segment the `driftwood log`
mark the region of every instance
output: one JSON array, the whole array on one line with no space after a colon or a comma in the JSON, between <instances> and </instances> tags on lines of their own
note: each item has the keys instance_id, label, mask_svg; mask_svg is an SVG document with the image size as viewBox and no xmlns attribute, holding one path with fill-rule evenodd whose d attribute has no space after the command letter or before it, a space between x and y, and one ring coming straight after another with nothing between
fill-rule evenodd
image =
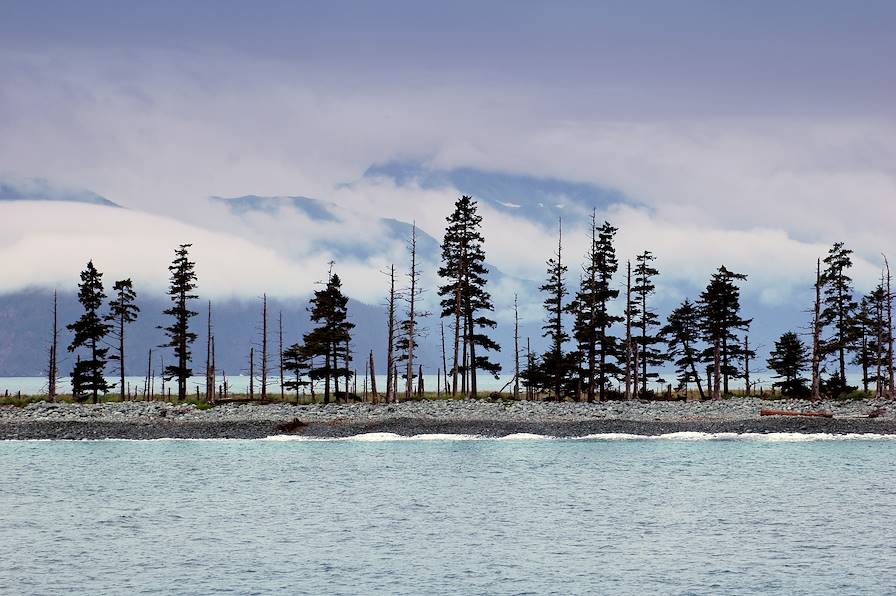
<instances>
[{"instance_id":1,"label":"driftwood log","mask_svg":"<svg viewBox=\"0 0 896 596\"><path fill-rule=\"evenodd\" d=\"M789 411L787 410L762 409L760 412L760 416L790 416L813 417L833 418L833 413L821 411L813 412Z\"/></svg>"}]
</instances>

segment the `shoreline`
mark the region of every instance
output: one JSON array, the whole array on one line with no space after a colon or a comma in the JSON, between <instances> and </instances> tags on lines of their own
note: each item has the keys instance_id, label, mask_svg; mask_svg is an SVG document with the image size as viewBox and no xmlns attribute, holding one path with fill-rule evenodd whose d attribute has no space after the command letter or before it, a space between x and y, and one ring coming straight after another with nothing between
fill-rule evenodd
<instances>
[{"instance_id":1,"label":"shoreline","mask_svg":"<svg viewBox=\"0 0 896 596\"><path fill-rule=\"evenodd\" d=\"M804 433L896 435L896 402L880 399L815 404L802 400L761 400L757 398L741 398L713 402L602 402L598 403L496 402L469 400L365 404L298 406L279 403L260 405L224 405L204 410L191 406L154 402L118 402L99 404L54 404L41 402L21 408L11 406L0 408L0 440L50 439L55 440L102 439L258 439L279 435L295 435L313 438L344 438L367 433L390 433L405 437L436 434L471 435L492 439L521 433L568 439L598 434L620 434L653 436L684 432L711 433ZM759 410L769 406L796 411L831 411L833 418L759 416ZM876 410L879 417L867 417Z\"/></svg>"}]
</instances>

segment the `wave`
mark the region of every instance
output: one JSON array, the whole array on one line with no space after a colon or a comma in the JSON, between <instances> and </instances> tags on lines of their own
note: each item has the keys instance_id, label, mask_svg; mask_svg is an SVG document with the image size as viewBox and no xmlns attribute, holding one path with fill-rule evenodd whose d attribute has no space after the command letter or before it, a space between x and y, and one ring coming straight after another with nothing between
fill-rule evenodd
<instances>
[{"instance_id":1,"label":"wave","mask_svg":"<svg viewBox=\"0 0 896 596\"><path fill-rule=\"evenodd\" d=\"M427 434L407 435L385 432L359 434L345 437L318 437L298 435L274 435L257 439L225 438L178 438L128 439L124 438L40 439L0 439L0 443L35 442L45 443L58 441L67 442L232 442L260 441L271 442L356 442L459 441L500 441L504 442L523 441L655 441L696 442L709 441L747 441L771 443L833 441L896 441L896 434L860 433L846 433L842 434L782 432L776 433L733 433L679 432L656 435L643 435L627 433L598 433L575 437L561 437L529 433L517 433L496 437L468 434Z\"/></svg>"},{"instance_id":2,"label":"wave","mask_svg":"<svg viewBox=\"0 0 896 596\"><path fill-rule=\"evenodd\" d=\"M310 437L298 435L278 435L266 437L264 441L371 442L414 441L598 441L672 441L689 442L712 441L748 441L773 443L778 442L847 441L896 441L896 434L858 433L835 434L829 433L729 433L679 432L656 435L644 435L625 433L600 433L574 437L561 437L529 433L515 433L500 437L463 434L420 434L412 436L381 432L382 433L365 433L344 437Z\"/></svg>"}]
</instances>

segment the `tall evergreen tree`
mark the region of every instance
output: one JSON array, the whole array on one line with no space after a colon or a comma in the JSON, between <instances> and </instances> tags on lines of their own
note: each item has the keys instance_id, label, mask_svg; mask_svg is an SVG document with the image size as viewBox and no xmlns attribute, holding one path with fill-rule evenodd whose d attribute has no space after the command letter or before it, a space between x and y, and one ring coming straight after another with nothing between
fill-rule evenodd
<instances>
[{"instance_id":1,"label":"tall evergreen tree","mask_svg":"<svg viewBox=\"0 0 896 596\"><path fill-rule=\"evenodd\" d=\"M652 280L660 273L652 264L656 257L649 251L645 251L636 257L636 265L634 271L634 284L631 289L633 297L632 308L633 326L636 330L632 339L637 349L638 359L641 369L640 373L641 389L642 396L647 396L648 379L653 378L658 378L658 374L649 369L664 365L665 359L664 353L657 347L663 341L656 329L660 326L660 320L652 305L650 300L656 288Z\"/></svg>"},{"instance_id":2,"label":"tall evergreen tree","mask_svg":"<svg viewBox=\"0 0 896 596\"><path fill-rule=\"evenodd\" d=\"M685 389L690 382L696 383L701 400L706 399L701 380L702 376L697 367L701 355L698 345L700 338L700 312L697 305L686 299L669 315L667 325L661 330L661 334L667 342L669 355L674 359L679 387Z\"/></svg>"},{"instance_id":3,"label":"tall evergreen tree","mask_svg":"<svg viewBox=\"0 0 896 596\"><path fill-rule=\"evenodd\" d=\"M885 325L882 315L885 309L885 289L879 284L876 289L862 297L855 314L856 349L851 364L858 366L862 369L862 383L864 392L869 392L872 381L876 386L879 381L875 368L877 355L882 348L878 344L878 333Z\"/></svg>"},{"instance_id":4,"label":"tall evergreen tree","mask_svg":"<svg viewBox=\"0 0 896 596\"><path fill-rule=\"evenodd\" d=\"M160 327L168 338L168 342L159 347L169 347L173 349L175 357L175 363L164 367L163 379L168 380L177 379L179 401L186 399L187 389L187 382L192 373L190 365L191 355L191 346L198 336L191 331L189 325L190 319L199 313L190 309L190 302L198 297L193 292L196 287L195 263L189 260L189 249L193 244L181 244L175 251L175 258L169 267L170 281L168 293L173 305L164 311L165 315L172 317L173 321L166 327Z\"/></svg>"},{"instance_id":5,"label":"tall evergreen tree","mask_svg":"<svg viewBox=\"0 0 896 596\"><path fill-rule=\"evenodd\" d=\"M469 352L470 393L475 397L478 370L483 370L495 376L500 372L500 365L491 361L485 352L501 350L499 346L486 332L495 328L496 322L485 313L495 311L490 294L485 288L487 271L481 229L482 217L478 213L478 204L472 197L464 195L456 201L454 210L447 218L447 225L442 245L442 264L438 272L439 276L447 282L438 288L442 318L453 319L454 335L453 375L455 379L452 390L456 389L456 377L463 365L460 361L461 346Z\"/></svg>"},{"instance_id":6,"label":"tall evergreen tree","mask_svg":"<svg viewBox=\"0 0 896 596\"><path fill-rule=\"evenodd\" d=\"M331 394L331 381L337 384L339 378L349 379L352 375L349 365L351 358L348 348L350 341L350 333L355 325L348 321L348 297L342 293L341 281L331 268L324 288L315 291L309 305L310 319L317 325L311 331L305 334L303 339L306 359L320 362L320 366L312 366L308 374L312 381L324 380L324 404L329 403Z\"/></svg>"},{"instance_id":7,"label":"tall evergreen tree","mask_svg":"<svg viewBox=\"0 0 896 596\"><path fill-rule=\"evenodd\" d=\"M783 394L802 398L810 392L807 386L808 379L801 377L802 373L808 368L810 356L809 349L793 331L787 331L775 343L774 349L770 353L768 360L768 365L782 381L775 382L773 386L781 387Z\"/></svg>"},{"instance_id":8,"label":"tall evergreen tree","mask_svg":"<svg viewBox=\"0 0 896 596\"><path fill-rule=\"evenodd\" d=\"M591 238L579 290L569 308L575 314L574 337L578 345L578 352L583 356L588 400L593 402L596 391L599 400L605 400L608 380L622 373L617 361L620 357L618 338L608 332L613 324L623 321L623 317L611 314L609 304L619 296L619 291L612 286L612 279L619 267L613 243L617 229L606 221L598 228L594 211L591 218Z\"/></svg>"},{"instance_id":9,"label":"tall evergreen tree","mask_svg":"<svg viewBox=\"0 0 896 596\"><path fill-rule=\"evenodd\" d=\"M564 345L570 338L565 329L563 317L568 308L566 301L568 294L565 282L567 267L562 261L562 221L558 225L558 245L556 254L547 261L547 280L539 289L546 294L544 302L546 318L543 328L543 336L549 340L550 344L538 367L538 374L529 381L534 385L543 387L553 392L554 399L561 400L570 393L570 378L575 368L576 357L564 352Z\"/></svg>"},{"instance_id":10,"label":"tall evergreen tree","mask_svg":"<svg viewBox=\"0 0 896 596\"><path fill-rule=\"evenodd\" d=\"M137 320L140 310L136 303L136 294L133 288L132 279L127 279L116 281L113 286L113 300L109 303L110 311L106 318L113 325L112 333L118 341L117 353L112 355L109 359L118 361L120 377L120 395L123 401L125 397L125 330L127 325Z\"/></svg>"},{"instance_id":11,"label":"tall evergreen tree","mask_svg":"<svg viewBox=\"0 0 896 596\"><path fill-rule=\"evenodd\" d=\"M712 396L716 399L729 392L729 377L740 375L735 365L742 346L736 335L737 330L745 331L752 320L741 317L740 291L735 282L745 280L747 275L730 272L725 266L721 266L712 276L706 290L702 293L698 304L701 316L701 328L703 335L709 346L703 353L703 360L713 364L713 379Z\"/></svg>"},{"instance_id":12,"label":"tall evergreen tree","mask_svg":"<svg viewBox=\"0 0 896 596\"><path fill-rule=\"evenodd\" d=\"M82 392L92 393L92 402L97 404L99 392L106 393L110 387L104 376L108 349L101 344L112 327L98 314L106 297L102 282L102 275L90 260L80 276L78 299L84 311L79 319L66 327L75 334L67 351L72 352L83 348L89 351L88 357L82 359L80 353L71 374L74 396L79 400L83 398Z\"/></svg>"},{"instance_id":13,"label":"tall evergreen tree","mask_svg":"<svg viewBox=\"0 0 896 596\"><path fill-rule=\"evenodd\" d=\"M821 322L824 326L833 328L832 335L823 341L823 352L827 355L834 355L837 359L840 386L839 392L846 390L846 374L847 352L853 351L856 334L855 321L855 311L858 306L854 299L852 281L848 274L852 264L851 256L853 251L844 247L844 243L838 242L831 247L824 261L825 268L822 273L822 279L824 291L823 306L821 313Z\"/></svg>"}]
</instances>

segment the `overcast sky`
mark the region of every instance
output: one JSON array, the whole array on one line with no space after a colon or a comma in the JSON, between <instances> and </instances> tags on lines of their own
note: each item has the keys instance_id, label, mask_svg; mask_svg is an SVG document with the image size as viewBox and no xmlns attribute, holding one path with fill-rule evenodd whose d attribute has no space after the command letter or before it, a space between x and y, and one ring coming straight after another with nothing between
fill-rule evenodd
<instances>
[{"instance_id":1,"label":"overcast sky","mask_svg":"<svg viewBox=\"0 0 896 596\"><path fill-rule=\"evenodd\" d=\"M161 289L172 246L192 240L201 256L206 291L220 294L301 293L320 275L328 256L317 240L327 235L364 245L371 214L416 222L436 238L457 192L362 177L369 165L399 160L441 169L460 167L592 183L630 198L601 212L619 226L622 256L650 247L671 279L697 286L720 261L751 274L754 290L771 305L811 282L812 263L832 241L845 240L857 250L859 286L873 283L882 250L896 254L896 116L895 111L896 3L867 1L503 2L0 2L0 182L42 178L61 188L94 191L129 208L129 213L78 205L0 203L1 289L72 281L81 262L92 256L112 275L134 274ZM488 260L515 276L539 278L555 233L525 215L486 210ZM341 224L321 227L299 214L246 224L209 205L207 197L248 194L319 196L340 206ZM376 302L382 287L378 268L403 257L398 242L339 265L352 273L351 292ZM583 253L575 211L570 213L572 259ZM111 255L107 248L116 237L129 240ZM246 272L234 284L233 268Z\"/></svg>"}]
</instances>

